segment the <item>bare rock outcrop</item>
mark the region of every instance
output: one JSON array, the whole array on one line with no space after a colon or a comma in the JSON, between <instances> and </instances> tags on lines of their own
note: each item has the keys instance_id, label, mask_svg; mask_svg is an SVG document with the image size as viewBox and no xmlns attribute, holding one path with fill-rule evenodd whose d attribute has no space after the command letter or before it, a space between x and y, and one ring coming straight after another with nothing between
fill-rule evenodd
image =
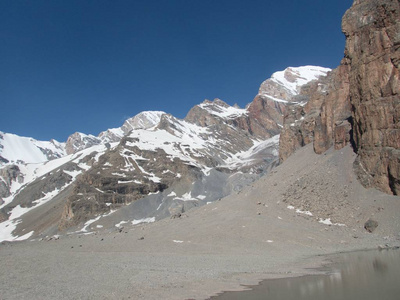
<instances>
[{"instance_id":1,"label":"bare rock outcrop","mask_svg":"<svg viewBox=\"0 0 400 300\"><path fill-rule=\"evenodd\" d=\"M399 76L400 58L400 2L395 0L371 0L367 1L355 1L352 7L346 13L343 18L342 25L346 38L345 56L351 66L349 75L350 85L350 100L354 122L353 130L354 134L355 149L358 154L356 169L362 182L366 186L373 186L387 193L400 194L400 80Z\"/></svg>"},{"instance_id":2,"label":"bare rock outcrop","mask_svg":"<svg viewBox=\"0 0 400 300\"><path fill-rule=\"evenodd\" d=\"M185 120L191 123L204 127L214 128L219 131L224 132L232 130L232 127L242 130L252 136L262 139L269 138L279 133L280 129L275 120L279 114L276 108L268 104L257 96L253 102L245 109L241 109L236 106L231 106L219 99L215 99L212 101L206 100L199 105L194 106L188 113Z\"/></svg>"},{"instance_id":3,"label":"bare rock outcrop","mask_svg":"<svg viewBox=\"0 0 400 300\"><path fill-rule=\"evenodd\" d=\"M18 166L16 165L8 165L1 169L0 170L0 205L4 203L3 198L10 196L10 186L11 188L12 181L16 181L20 183L21 183L23 179L23 175L22 175ZM0 222L2 219L0 215L0 217Z\"/></svg>"},{"instance_id":4,"label":"bare rock outcrop","mask_svg":"<svg viewBox=\"0 0 400 300\"><path fill-rule=\"evenodd\" d=\"M92 135L89 135L78 132L76 132L68 137L65 148L67 154L72 154L84 149L97 145L101 143L100 139Z\"/></svg>"}]
</instances>

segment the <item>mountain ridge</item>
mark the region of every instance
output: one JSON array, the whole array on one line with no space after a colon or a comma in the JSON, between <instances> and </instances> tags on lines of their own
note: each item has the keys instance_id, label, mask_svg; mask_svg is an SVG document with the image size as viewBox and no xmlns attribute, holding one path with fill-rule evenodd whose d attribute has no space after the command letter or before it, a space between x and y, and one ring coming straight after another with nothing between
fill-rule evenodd
<instances>
[{"instance_id":1,"label":"mountain ridge","mask_svg":"<svg viewBox=\"0 0 400 300\"><path fill-rule=\"evenodd\" d=\"M397 192L398 151L399 99L399 28L400 2L393 0L355 0L343 19L346 42L345 56L340 66L320 79L303 85L291 104L257 96L245 115L228 107L221 100L209 101L195 108L191 116L197 123L179 119L167 114L161 116L159 124L150 130L142 129L132 130L118 142L95 145L58 159L39 164L9 164L2 168L0 184L11 182L12 196L6 198L0 209L0 248L0 260L5 263L0 276L0 288L3 297L23 299L86 298L206 299L225 290L238 290L266 279L320 274L326 276L326 261L339 261L349 255L363 262L359 273L386 272L386 265L380 258L397 256L400 245L400 204ZM347 267L326 280L348 286ZM363 260L358 252L373 249L380 252L369 251L371 260ZM307 287L307 293L321 286L321 280ZM363 283L379 286L373 279L363 276ZM281 134L268 138L275 130L281 130ZM277 161L278 139L281 164ZM31 241L7 243L27 239Z\"/></svg>"},{"instance_id":2,"label":"mountain ridge","mask_svg":"<svg viewBox=\"0 0 400 300\"><path fill-rule=\"evenodd\" d=\"M9 170L2 173L0 184L2 203L0 207L0 219L4 221L2 226L8 226L8 235L12 228L21 233L15 237L20 239L23 231L27 231L20 223L25 213L60 198L64 204L52 218L60 220L46 229L52 233L78 226L88 221L94 216L110 213L129 204L135 219L157 219L181 213L194 206L217 200L253 181L275 165L278 157L279 124L268 116L276 108L249 104L246 109L232 106L217 98L212 101L206 100L192 108L184 119L180 120L165 112L155 111L142 112L126 120L122 126L101 132L97 137L77 132L71 135L65 144L66 155L56 160L51 160L35 166L21 162ZM317 76L324 75L328 69L315 67ZM28 231L39 234L40 229L34 226L35 230ZM263 104L277 101L270 100L262 100ZM137 202L143 198L148 200ZM303 77L297 72L296 76Z\"/></svg>"}]
</instances>

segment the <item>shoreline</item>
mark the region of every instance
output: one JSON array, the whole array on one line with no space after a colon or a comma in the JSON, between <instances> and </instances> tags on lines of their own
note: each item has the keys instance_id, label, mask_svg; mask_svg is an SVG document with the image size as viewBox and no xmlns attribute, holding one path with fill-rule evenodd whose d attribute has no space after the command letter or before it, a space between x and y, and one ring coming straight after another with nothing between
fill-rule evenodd
<instances>
[{"instance_id":1,"label":"shoreline","mask_svg":"<svg viewBox=\"0 0 400 300\"><path fill-rule=\"evenodd\" d=\"M209 253L193 253L185 254L177 248L166 251L157 248L151 251L144 251L146 247L130 250L125 247L116 251L109 243L105 248L99 247L102 241L111 240L112 233L99 233L79 238L75 236L61 237L59 240L9 243L0 246L0 261L6 271L7 267L6 259L10 257L17 258L23 257L28 261L36 261L21 272L9 275L20 275L19 282L24 282L32 290L32 284L37 284L41 281L53 283L50 288L44 286L36 287L37 293L18 292L2 293L4 299L51 299L55 296L64 299L80 298L85 299L161 299L212 299L224 292L243 291L258 285L265 280L290 278L314 275L327 275L326 267L337 262L337 257L351 253L373 251L378 249L374 240L365 239L363 245L346 245L337 251L311 251L291 251L283 255L282 251L244 255L240 255L232 253L218 254L216 249L210 249ZM129 235L130 242L139 233L148 230L149 225L141 227L148 229L135 228L124 235L116 236L117 242ZM137 272L142 281L137 281L138 276L124 282L124 276ZM0 272L0 290L3 290L8 281L3 279L4 273ZM88 271L100 263L108 261L108 267L102 266L96 270ZM70 273L77 272L72 276L65 276L65 267ZM244 268L232 268L232 265L245 266ZM79 287L83 282L89 289ZM42 275L35 278L34 271ZM68 268L65 263L72 263L72 267ZM48 270L48 275L43 272L43 267ZM62 270L57 270L53 266L59 266ZM107 285L107 278L113 278ZM32 275L34 280L29 284ZM101 271L101 273L96 275L96 271Z\"/></svg>"},{"instance_id":2,"label":"shoreline","mask_svg":"<svg viewBox=\"0 0 400 300\"><path fill-rule=\"evenodd\" d=\"M272 299L283 299L283 297L274 297L273 290L277 291L279 286L289 286L294 290L306 287L314 286L310 295L299 297L302 299L310 299L309 296L313 299L321 299L322 294L329 293L329 289L324 285L324 281L332 290L332 281L337 285L333 291L342 293L341 299L354 299L354 296L360 296L358 278L351 282L355 275L359 274L361 268L364 272L364 276L367 276L368 280L362 279L365 288L372 291L375 289L368 286L375 281L381 279L385 281L386 276L382 279L382 271L387 272L388 269L397 270L400 263L399 256L400 251L398 246L385 249L376 249L356 250L324 255L326 257L330 257L330 262L317 269L321 272L291 277L265 279L256 285L245 286L242 291L225 291L216 295L206 299L207 300L254 299L260 299L260 296L265 296L267 292ZM284 299L299 299L298 291L293 291L291 297ZM391 297L397 300L399 289L397 284L397 292L391 292ZM351 295L351 289L347 288L353 286L352 288L356 295ZM398 278L398 276L392 274L392 277ZM369 265L373 266L372 271ZM393 285L389 287L393 290ZM337 288L341 289L338 292Z\"/></svg>"},{"instance_id":3,"label":"shoreline","mask_svg":"<svg viewBox=\"0 0 400 300\"><path fill-rule=\"evenodd\" d=\"M337 269L339 265L343 263L343 256L351 254L364 253L379 251L391 251L398 250L399 246L392 246L394 247L382 250L378 248L368 248L349 250L336 252L332 253L322 254L317 254L307 259L322 259L317 263L312 265L308 264L302 264L293 268L305 271L303 272L295 273L291 272L267 273L270 275L260 280L255 284L240 284L240 288L233 290L225 290L217 293L203 300L218 300L220 295L227 293L229 294L234 293L239 293L245 291L252 290L256 287L260 286L264 282L272 280L282 280L300 277L323 276L329 276L333 274L336 267Z\"/></svg>"}]
</instances>

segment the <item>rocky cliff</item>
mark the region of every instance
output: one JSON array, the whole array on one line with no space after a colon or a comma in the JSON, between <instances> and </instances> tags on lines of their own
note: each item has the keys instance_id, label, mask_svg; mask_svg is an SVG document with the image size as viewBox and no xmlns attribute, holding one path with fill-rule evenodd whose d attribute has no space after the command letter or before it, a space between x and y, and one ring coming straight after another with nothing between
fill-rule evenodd
<instances>
[{"instance_id":1,"label":"rocky cliff","mask_svg":"<svg viewBox=\"0 0 400 300\"><path fill-rule=\"evenodd\" d=\"M322 153L332 146L338 149L351 142L358 156L354 167L362 183L368 187L375 187L387 193L398 195L400 191L400 102L399 98L400 26L399 20L400 14L399 1L389 0L380 1L374 0L356 1L343 17L342 28L346 38L345 54L340 66L326 77L302 88L300 95L309 99L305 106L296 105L286 114L280 140L280 161L284 160L298 148L313 142L315 153Z\"/></svg>"},{"instance_id":2,"label":"rocky cliff","mask_svg":"<svg viewBox=\"0 0 400 300\"><path fill-rule=\"evenodd\" d=\"M343 147L350 142L351 118L351 108L348 98L349 90L348 71L349 67L345 59L340 67L330 72L327 76L303 86L298 97L307 102L305 105L299 104L293 105L286 113L283 127L280 138L280 160L283 161L297 149L307 144L312 142L316 153L322 153L334 145L337 150Z\"/></svg>"},{"instance_id":3,"label":"rocky cliff","mask_svg":"<svg viewBox=\"0 0 400 300\"><path fill-rule=\"evenodd\" d=\"M364 185L376 187L388 193L400 195L400 83L399 79L400 55L400 3L396 0L377 0L361 1L357 0L344 16L342 24L343 31L346 36L345 56L350 65L349 75L350 85L350 92L349 99L352 108L353 124L353 134L355 149L358 154L356 169Z\"/></svg>"}]
</instances>

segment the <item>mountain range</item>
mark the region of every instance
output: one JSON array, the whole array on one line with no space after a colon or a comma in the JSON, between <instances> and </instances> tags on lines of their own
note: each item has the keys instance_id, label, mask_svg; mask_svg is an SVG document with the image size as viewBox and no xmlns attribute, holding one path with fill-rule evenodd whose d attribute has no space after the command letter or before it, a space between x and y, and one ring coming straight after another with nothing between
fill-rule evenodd
<instances>
[{"instance_id":1,"label":"mountain range","mask_svg":"<svg viewBox=\"0 0 400 300\"><path fill-rule=\"evenodd\" d=\"M156 220L171 216L179 216L192 207L204 205L237 191L266 173L278 163L279 134L283 125L283 117L290 107L306 105L307 99L300 95L301 88L322 76L326 76L330 69L312 66L304 66L277 72L261 84L259 91L254 100L244 108L229 105L220 99L207 100L193 107L183 120L161 111L144 111L126 120L121 127L106 130L95 136L77 132L69 136L68 141L61 143L54 140L47 142L0 132L0 202L3 240L23 239L40 235L53 235L63 231L76 231L92 220L124 208L132 222Z\"/></svg>"},{"instance_id":2,"label":"mountain range","mask_svg":"<svg viewBox=\"0 0 400 300\"><path fill-rule=\"evenodd\" d=\"M291 68L276 73L262 83L254 99L244 108L229 105L220 99L207 100L193 107L183 120L163 112L143 112L129 119L119 128L105 130L97 136L74 132L64 144L55 141L45 142L0 132L0 285L1 297L9 299L206 299L223 291L238 290L266 279L321 274L302 287L301 293L306 299L314 291L326 291L325 281L345 288L340 298L354 298L354 290L365 294L365 287L370 285L377 298L387 293L371 273L390 281L396 296L397 274L389 272L384 258L398 259L400 244L400 70L400 2L395 0L355 0L342 19L342 30L346 39L343 60L334 70L310 66ZM364 283L352 285L352 266L346 263L342 269L333 267L327 276L327 262L340 261L350 253L361 263L356 267ZM293 281L276 280L279 292L289 287ZM372 249L371 260L365 260L362 254Z\"/></svg>"}]
</instances>

